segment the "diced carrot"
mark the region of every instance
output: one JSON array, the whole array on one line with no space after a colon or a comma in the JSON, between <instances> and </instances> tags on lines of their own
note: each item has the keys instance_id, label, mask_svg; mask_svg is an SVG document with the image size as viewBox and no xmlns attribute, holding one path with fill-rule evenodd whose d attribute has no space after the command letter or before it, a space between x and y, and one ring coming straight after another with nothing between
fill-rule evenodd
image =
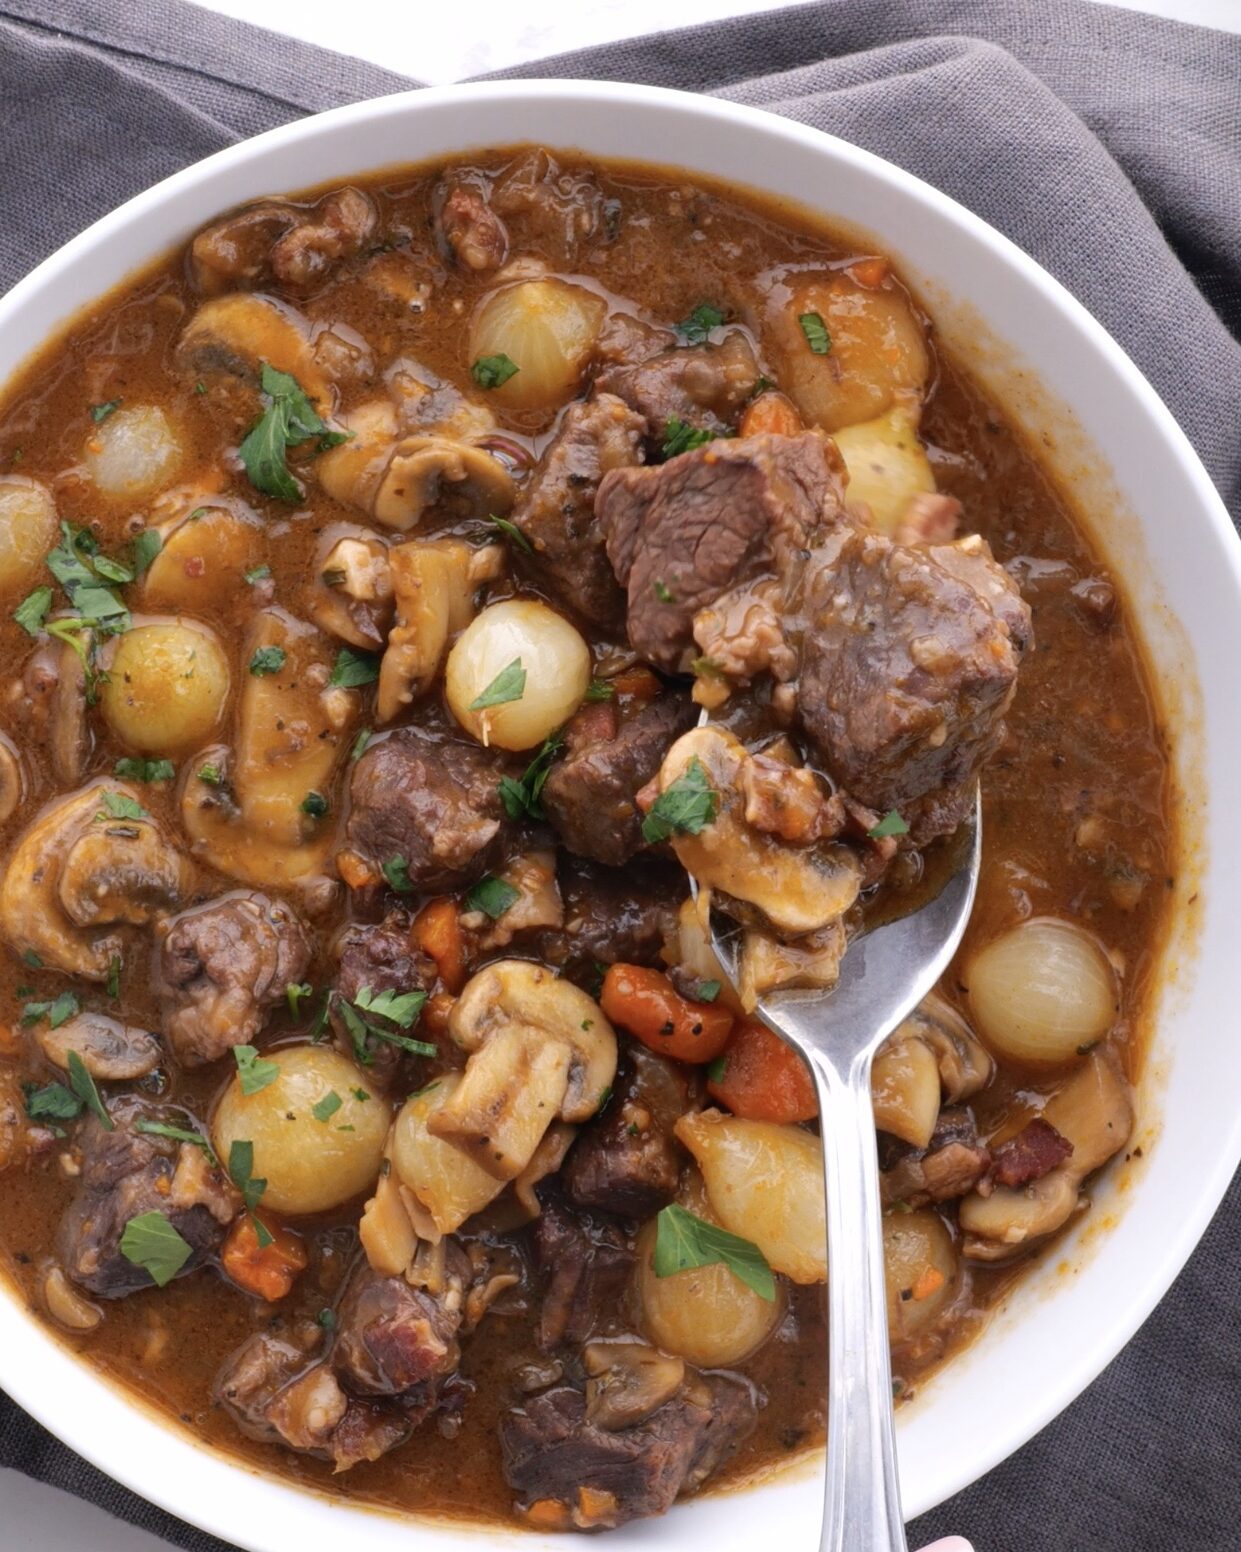
<instances>
[{"instance_id":1,"label":"diced carrot","mask_svg":"<svg viewBox=\"0 0 1241 1552\"><path fill-rule=\"evenodd\" d=\"M563 1501L546 1498L534 1501L524 1512L526 1522L531 1528L544 1531L560 1531L572 1529L570 1510Z\"/></svg>"},{"instance_id":2,"label":"diced carrot","mask_svg":"<svg viewBox=\"0 0 1241 1552\"><path fill-rule=\"evenodd\" d=\"M272 1240L260 1246L254 1214L246 1213L233 1224L223 1246L222 1262L225 1272L239 1287L269 1302L278 1301L289 1294L297 1277L309 1265L305 1244L297 1234L263 1216L261 1222Z\"/></svg>"},{"instance_id":3,"label":"diced carrot","mask_svg":"<svg viewBox=\"0 0 1241 1552\"><path fill-rule=\"evenodd\" d=\"M578 1519L582 1528L606 1527L615 1523L618 1506L617 1498L612 1492L583 1484L578 1491Z\"/></svg>"},{"instance_id":4,"label":"diced carrot","mask_svg":"<svg viewBox=\"0 0 1241 1552\"><path fill-rule=\"evenodd\" d=\"M464 941L456 902L447 896L428 902L412 923L411 936L414 944L434 960L445 988L454 995L460 992L465 980Z\"/></svg>"},{"instance_id":5,"label":"diced carrot","mask_svg":"<svg viewBox=\"0 0 1241 1552\"><path fill-rule=\"evenodd\" d=\"M348 887L356 890L379 881L379 874L357 854L350 851L341 851L336 858L336 866L341 877Z\"/></svg>"},{"instance_id":6,"label":"diced carrot","mask_svg":"<svg viewBox=\"0 0 1241 1552\"><path fill-rule=\"evenodd\" d=\"M742 1118L788 1124L812 1120L818 1113L817 1098L812 1078L802 1058L778 1036L757 1019L740 1020L720 1060L721 1075L709 1077L708 1092L717 1101Z\"/></svg>"},{"instance_id":7,"label":"diced carrot","mask_svg":"<svg viewBox=\"0 0 1241 1552\"><path fill-rule=\"evenodd\" d=\"M720 1004L692 1001L680 995L666 975L654 970L627 964L614 964L606 971L600 1003L605 1015L655 1052L686 1063L706 1063L714 1060L727 1045L734 1022L732 1013Z\"/></svg>"},{"instance_id":8,"label":"diced carrot","mask_svg":"<svg viewBox=\"0 0 1241 1552\"><path fill-rule=\"evenodd\" d=\"M661 693L662 684L658 677L649 669L641 666L637 666L624 670L610 681L618 696L631 698L644 702L652 700Z\"/></svg>"},{"instance_id":9,"label":"diced carrot","mask_svg":"<svg viewBox=\"0 0 1241 1552\"><path fill-rule=\"evenodd\" d=\"M765 391L757 396L745 410L740 425L740 436L745 437L761 434L771 434L793 436L805 429L802 420L792 401L784 394L778 391Z\"/></svg>"},{"instance_id":10,"label":"diced carrot","mask_svg":"<svg viewBox=\"0 0 1241 1552\"><path fill-rule=\"evenodd\" d=\"M912 1290L912 1298L916 1301L921 1301L931 1296L944 1286L945 1278L943 1272L937 1268L928 1265L923 1270L914 1284Z\"/></svg>"},{"instance_id":11,"label":"diced carrot","mask_svg":"<svg viewBox=\"0 0 1241 1552\"><path fill-rule=\"evenodd\" d=\"M424 1007L420 1022L420 1029L431 1035L438 1035L446 1032L448 1019L456 1000L454 996L447 992L440 992L432 995Z\"/></svg>"},{"instance_id":12,"label":"diced carrot","mask_svg":"<svg viewBox=\"0 0 1241 1552\"><path fill-rule=\"evenodd\" d=\"M881 257L871 257L855 261L848 266L848 272L857 283L868 288L877 288L884 284L889 272L888 261Z\"/></svg>"}]
</instances>

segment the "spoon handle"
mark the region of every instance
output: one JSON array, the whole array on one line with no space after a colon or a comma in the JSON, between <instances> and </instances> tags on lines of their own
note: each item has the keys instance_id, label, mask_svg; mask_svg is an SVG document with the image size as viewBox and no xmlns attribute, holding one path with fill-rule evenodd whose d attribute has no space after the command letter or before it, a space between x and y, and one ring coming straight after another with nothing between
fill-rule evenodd
<instances>
[{"instance_id":1,"label":"spoon handle","mask_svg":"<svg viewBox=\"0 0 1241 1552\"><path fill-rule=\"evenodd\" d=\"M829 1389L826 1496L821 1552L907 1552L897 1474L877 1155L870 1087L871 1053L852 1055L838 1070L829 1051L813 1047L807 1052L818 1089L824 1157L829 1268Z\"/></svg>"}]
</instances>

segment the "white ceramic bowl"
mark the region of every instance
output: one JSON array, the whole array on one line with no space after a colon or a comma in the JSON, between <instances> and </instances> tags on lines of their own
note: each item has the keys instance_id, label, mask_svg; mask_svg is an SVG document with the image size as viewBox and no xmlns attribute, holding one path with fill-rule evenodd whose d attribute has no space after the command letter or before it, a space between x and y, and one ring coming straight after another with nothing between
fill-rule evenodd
<instances>
[{"instance_id":1,"label":"white ceramic bowl","mask_svg":"<svg viewBox=\"0 0 1241 1552\"><path fill-rule=\"evenodd\" d=\"M1148 1315L1194 1248L1241 1157L1241 1043L1235 1039L1235 923L1241 912L1241 808L1230 795L1241 752L1233 675L1241 656L1241 551L1221 502L1181 430L1130 360L1070 295L1012 244L958 205L897 168L840 141L761 112L713 100L627 85L531 81L422 91L360 104L295 123L220 153L137 197L65 246L0 301L0 382L79 309L225 208L255 197L348 177L370 169L523 140L678 166L786 197L873 237L926 298L944 340L956 347L1015 417L1043 438L1084 508L1096 507L1096 532L1143 628L1176 754L1187 859L1171 895L1177 923L1166 953L1157 1037L1144 1086L1139 1138L1147 1158L1109 1173L1082 1230L1022 1284L972 1350L945 1370L901 1416L900 1449L906 1508L911 1518L961 1488L1026 1441L1089 1384ZM255 1552L408 1551L410 1523L345 1507L240 1468L134 1404L79 1362L6 1294L0 1298L0 1385L64 1441L110 1475L185 1519ZM611 1535L609 1547L673 1546L688 1534L719 1552L749 1552L777 1527L784 1545L816 1546L821 1476L807 1467L742 1493L707 1497ZM421 1547L496 1546L497 1532L422 1526Z\"/></svg>"}]
</instances>

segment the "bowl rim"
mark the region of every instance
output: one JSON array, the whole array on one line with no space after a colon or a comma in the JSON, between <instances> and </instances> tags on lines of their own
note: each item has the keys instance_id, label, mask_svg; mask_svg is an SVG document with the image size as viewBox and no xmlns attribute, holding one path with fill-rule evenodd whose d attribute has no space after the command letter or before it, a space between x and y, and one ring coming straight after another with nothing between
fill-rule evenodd
<instances>
[{"instance_id":1,"label":"bowl rim","mask_svg":"<svg viewBox=\"0 0 1241 1552\"><path fill-rule=\"evenodd\" d=\"M757 107L665 88L619 82L536 78L415 88L309 115L221 149L133 196L46 257L0 299L0 338L26 307L47 307L48 290L86 255L221 171L264 162L289 145L422 108L513 102L612 103L618 111L671 110L748 129L775 145L782 141L845 160L865 175L946 218L997 262L1042 293L1137 399L1164 440L1225 557L1232 589L1241 599L1241 545L1221 498L1184 431L1132 359L1066 287L1009 239L963 205L894 163L841 138ZM0 1376L9 1395L68 1446L136 1494L212 1534L241 1538L258 1552L282 1552L289 1544L289 1522L270 1531L242 1519L248 1508L278 1492L285 1500L350 1513L351 1528L361 1529L360 1506L252 1467L221 1451L195 1444L182 1429L78 1356L25 1308L7 1284L0 1284L0 1327L26 1342L0 1343ZM1220 1139L1215 1168L1199 1185L1181 1220L1103 1345L1042 1391L1043 1403L1015 1432L946 1476L934 1502L941 1502L1000 1463L1074 1400L1121 1350L1159 1302L1200 1241L1241 1160L1241 1114L1238 1110L1230 1136ZM173 1470L160 1477L141 1467L142 1450L126 1459L123 1441L91 1429L91 1420L120 1420L122 1410L149 1443L154 1429L170 1448L159 1452L170 1466L196 1467L220 1495L200 1492L189 1508L178 1498L188 1480ZM42 328L38 341L13 368L13 377L82 311L75 307ZM442 1532L476 1532L480 1527L426 1516L399 1516L394 1523ZM94 1404L77 1413L65 1404L62 1385L46 1383L49 1363L61 1382L77 1385ZM379 158L357 169L359 174L409 163ZM147 251L129 267L134 274L163 249ZM371 1520L383 1520L383 1511L364 1508ZM489 1539L505 1533L491 1526Z\"/></svg>"}]
</instances>

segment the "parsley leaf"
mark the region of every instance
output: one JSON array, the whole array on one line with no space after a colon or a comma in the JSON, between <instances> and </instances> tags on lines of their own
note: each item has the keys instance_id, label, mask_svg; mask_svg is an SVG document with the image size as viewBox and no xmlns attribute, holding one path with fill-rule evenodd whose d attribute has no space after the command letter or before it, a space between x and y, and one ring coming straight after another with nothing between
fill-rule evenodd
<instances>
[{"instance_id":1,"label":"parsley leaf","mask_svg":"<svg viewBox=\"0 0 1241 1552\"><path fill-rule=\"evenodd\" d=\"M152 760L130 757L122 757L115 762L114 773L118 777L145 783L151 783L174 780L176 774L175 765L167 759Z\"/></svg>"},{"instance_id":2,"label":"parsley leaf","mask_svg":"<svg viewBox=\"0 0 1241 1552\"><path fill-rule=\"evenodd\" d=\"M133 541L134 571L137 576L146 571L162 549L162 538L158 530L149 528L139 533Z\"/></svg>"},{"instance_id":3,"label":"parsley leaf","mask_svg":"<svg viewBox=\"0 0 1241 1552\"><path fill-rule=\"evenodd\" d=\"M666 840L674 833L698 834L716 817L719 795L710 785L700 760L695 755L683 774L658 796L643 821L642 834L647 841L654 843Z\"/></svg>"},{"instance_id":4,"label":"parsley leaf","mask_svg":"<svg viewBox=\"0 0 1241 1552\"><path fill-rule=\"evenodd\" d=\"M276 1080L280 1073L278 1064L260 1057L256 1047L248 1045L237 1045L233 1049L243 1095L250 1096L262 1090Z\"/></svg>"},{"instance_id":5,"label":"parsley leaf","mask_svg":"<svg viewBox=\"0 0 1241 1552\"><path fill-rule=\"evenodd\" d=\"M398 855L385 862L382 866L383 875L391 888L398 893L411 893L415 889L410 877L406 857Z\"/></svg>"},{"instance_id":6,"label":"parsley leaf","mask_svg":"<svg viewBox=\"0 0 1241 1552\"><path fill-rule=\"evenodd\" d=\"M73 1120L82 1112L83 1102L69 1089L58 1081L41 1087L29 1083L23 1085L27 1115L32 1120Z\"/></svg>"},{"instance_id":7,"label":"parsley leaf","mask_svg":"<svg viewBox=\"0 0 1241 1552\"><path fill-rule=\"evenodd\" d=\"M371 988L363 986L354 999L354 1005L358 1010L391 1020L404 1030L410 1028L418 1018L426 1000L426 992L419 990L403 993L390 989L376 993Z\"/></svg>"},{"instance_id":8,"label":"parsley leaf","mask_svg":"<svg viewBox=\"0 0 1241 1552\"><path fill-rule=\"evenodd\" d=\"M655 596L659 602L667 604L675 601L675 596L672 592L662 580L656 579L653 584L653 591Z\"/></svg>"},{"instance_id":9,"label":"parsley leaf","mask_svg":"<svg viewBox=\"0 0 1241 1552\"><path fill-rule=\"evenodd\" d=\"M591 703L604 702L614 699L616 694L615 686L609 681L593 677L589 682L584 700Z\"/></svg>"},{"instance_id":10,"label":"parsley leaf","mask_svg":"<svg viewBox=\"0 0 1241 1552\"><path fill-rule=\"evenodd\" d=\"M881 839L904 835L909 832L909 826L897 810L891 810L875 825L867 832L870 839Z\"/></svg>"},{"instance_id":11,"label":"parsley leaf","mask_svg":"<svg viewBox=\"0 0 1241 1552\"><path fill-rule=\"evenodd\" d=\"M123 968L123 958L118 952L110 957L106 987L107 995L113 1000L119 999L120 989L120 979Z\"/></svg>"},{"instance_id":12,"label":"parsley leaf","mask_svg":"<svg viewBox=\"0 0 1241 1552\"><path fill-rule=\"evenodd\" d=\"M163 1214L157 1211L150 1211L128 1220L120 1241L121 1254L132 1264L144 1268L158 1287L164 1287L174 1279L190 1259L193 1253L191 1246Z\"/></svg>"},{"instance_id":13,"label":"parsley leaf","mask_svg":"<svg viewBox=\"0 0 1241 1552\"><path fill-rule=\"evenodd\" d=\"M197 779L204 784L215 786L220 785L222 781L222 772L217 765L209 763L202 765L197 773Z\"/></svg>"},{"instance_id":14,"label":"parsley leaf","mask_svg":"<svg viewBox=\"0 0 1241 1552\"><path fill-rule=\"evenodd\" d=\"M661 458L665 461L707 444L715 439L715 433L707 429L695 427L676 417L670 417L665 424Z\"/></svg>"},{"instance_id":15,"label":"parsley leaf","mask_svg":"<svg viewBox=\"0 0 1241 1552\"><path fill-rule=\"evenodd\" d=\"M722 988L722 983L718 980L702 980L697 987L696 1000L704 1002L714 1002L718 997Z\"/></svg>"},{"instance_id":16,"label":"parsley leaf","mask_svg":"<svg viewBox=\"0 0 1241 1552\"><path fill-rule=\"evenodd\" d=\"M374 733L371 728L363 728L358 734L351 749L350 756L351 763L358 761L365 752Z\"/></svg>"},{"instance_id":17,"label":"parsley leaf","mask_svg":"<svg viewBox=\"0 0 1241 1552\"><path fill-rule=\"evenodd\" d=\"M477 711L520 700L524 694L527 676L521 658L516 658L502 669L486 688L469 704L468 710Z\"/></svg>"},{"instance_id":18,"label":"parsley leaf","mask_svg":"<svg viewBox=\"0 0 1241 1552\"><path fill-rule=\"evenodd\" d=\"M517 820L525 816L538 820L545 817L540 802L541 792L549 774L553 760L563 746L563 737L557 731L547 738L518 781L506 776L499 779L498 790L501 801L509 818Z\"/></svg>"},{"instance_id":19,"label":"parsley leaf","mask_svg":"<svg viewBox=\"0 0 1241 1552\"><path fill-rule=\"evenodd\" d=\"M306 796L300 806L303 813L314 819L322 818L328 813L330 805L328 799L319 792L311 790Z\"/></svg>"},{"instance_id":20,"label":"parsley leaf","mask_svg":"<svg viewBox=\"0 0 1241 1552\"><path fill-rule=\"evenodd\" d=\"M67 991L60 994L54 1001L30 1002L24 1005L22 1013L22 1024L30 1026L47 1017L51 1029L57 1029L80 1011L80 1005L77 998L72 992Z\"/></svg>"},{"instance_id":21,"label":"parsley leaf","mask_svg":"<svg viewBox=\"0 0 1241 1552\"><path fill-rule=\"evenodd\" d=\"M274 675L283 668L286 661L286 651L276 644L258 648L254 653L249 664L249 671L251 675L258 677Z\"/></svg>"},{"instance_id":22,"label":"parsley leaf","mask_svg":"<svg viewBox=\"0 0 1241 1552\"><path fill-rule=\"evenodd\" d=\"M798 321L811 352L817 355L827 355L831 349L831 339L822 317L818 312L810 312L799 315Z\"/></svg>"},{"instance_id":23,"label":"parsley leaf","mask_svg":"<svg viewBox=\"0 0 1241 1552\"><path fill-rule=\"evenodd\" d=\"M488 390L498 388L511 379L520 369L506 354L501 353L493 355L478 357L470 367L470 374L477 386Z\"/></svg>"},{"instance_id":24,"label":"parsley leaf","mask_svg":"<svg viewBox=\"0 0 1241 1552\"><path fill-rule=\"evenodd\" d=\"M467 911L481 911L493 920L497 919L513 906L521 896L521 890L505 880L488 875L478 882L466 895L463 903Z\"/></svg>"},{"instance_id":25,"label":"parsley leaf","mask_svg":"<svg viewBox=\"0 0 1241 1552\"><path fill-rule=\"evenodd\" d=\"M210 1164L214 1167L218 1165L218 1159L208 1139L196 1131L150 1120L146 1117L139 1117L133 1126L137 1132L161 1137L195 1146L203 1150Z\"/></svg>"},{"instance_id":26,"label":"parsley leaf","mask_svg":"<svg viewBox=\"0 0 1241 1552\"><path fill-rule=\"evenodd\" d=\"M99 1093L94 1080L77 1051L71 1050L68 1055L68 1070L70 1087L87 1109L94 1113L106 1131L114 1131L115 1124L109 1114Z\"/></svg>"},{"instance_id":27,"label":"parsley leaf","mask_svg":"<svg viewBox=\"0 0 1241 1552\"><path fill-rule=\"evenodd\" d=\"M303 999L312 997L315 989L311 983L288 983L285 988L286 999L291 1019L296 1019L300 1017L300 1005Z\"/></svg>"},{"instance_id":28,"label":"parsley leaf","mask_svg":"<svg viewBox=\"0 0 1241 1552\"><path fill-rule=\"evenodd\" d=\"M379 656L358 651L343 645L339 650L329 681L332 686L351 688L363 686L376 681L379 676Z\"/></svg>"},{"instance_id":29,"label":"parsley leaf","mask_svg":"<svg viewBox=\"0 0 1241 1552\"><path fill-rule=\"evenodd\" d=\"M530 542L522 531L512 522L504 518L489 514L486 520L497 528L509 538L518 549L527 554L534 554L534 549Z\"/></svg>"},{"instance_id":30,"label":"parsley leaf","mask_svg":"<svg viewBox=\"0 0 1241 1552\"><path fill-rule=\"evenodd\" d=\"M92 406L90 412L92 420L97 424L102 422L118 409L122 401L120 398L109 401Z\"/></svg>"},{"instance_id":31,"label":"parsley leaf","mask_svg":"<svg viewBox=\"0 0 1241 1552\"><path fill-rule=\"evenodd\" d=\"M271 567L265 564L261 564L247 569L244 573L244 581L251 586L262 580L270 578L272 574Z\"/></svg>"},{"instance_id":32,"label":"parsley leaf","mask_svg":"<svg viewBox=\"0 0 1241 1552\"><path fill-rule=\"evenodd\" d=\"M230 1146L227 1170L230 1177L242 1196L246 1209L253 1214L267 1187L267 1179L253 1176L253 1165L254 1147L252 1141L235 1139Z\"/></svg>"},{"instance_id":33,"label":"parsley leaf","mask_svg":"<svg viewBox=\"0 0 1241 1552\"><path fill-rule=\"evenodd\" d=\"M53 592L52 587L44 585L31 592L14 611L13 618L30 636L37 637L41 632L52 604Z\"/></svg>"},{"instance_id":34,"label":"parsley leaf","mask_svg":"<svg viewBox=\"0 0 1241 1552\"><path fill-rule=\"evenodd\" d=\"M106 813L97 814L95 818L107 818L137 820L149 818L148 812L137 802L125 794L106 790L100 795Z\"/></svg>"},{"instance_id":35,"label":"parsley leaf","mask_svg":"<svg viewBox=\"0 0 1241 1552\"><path fill-rule=\"evenodd\" d=\"M761 1251L756 1245L705 1220L674 1203L663 1209L657 1217L657 1233L652 1263L656 1276L662 1278L687 1270L708 1265L722 1264L764 1300L774 1302L776 1291L773 1273Z\"/></svg>"},{"instance_id":36,"label":"parsley leaf","mask_svg":"<svg viewBox=\"0 0 1241 1552\"><path fill-rule=\"evenodd\" d=\"M331 1091L312 1106L312 1114L315 1120L325 1124L342 1106L343 1102L340 1096L335 1091Z\"/></svg>"},{"instance_id":37,"label":"parsley leaf","mask_svg":"<svg viewBox=\"0 0 1241 1552\"><path fill-rule=\"evenodd\" d=\"M684 319L674 325L686 344L697 345L706 342L712 330L722 325L725 321L725 313L710 303L701 303Z\"/></svg>"},{"instance_id":38,"label":"parsley leaf","mask_svg":"<svg viewBox=\"0 0 1241 1552\"><path fill-rule=\"evenodd\" d=\"M301 486L287 468L286 451L316 437L320 451L348 440L348 433L333 432L321 418L297 380L263 362L261 374L261 388L269 403L240 444L239 455L251 484L263 493L291 503L299 503L303 494Z\"/></svg>"},{"instance_id":39,"label":"parsley leaf","mask_svg":"<svg viewBox=\"0 0 1241 1552\"><path fill-rule=\"evenodd\" d=\"M708 1064L706 1070L709 1081L716 1083L722 1082L726 1075L728 1064L728 1058L726 1054L721 1054Z\"/></svg>"},{"instance_id":40,"label":"parsley leaf","mask_svg":"<svg viewBox=\"0 0 1241 1552\"><path fill-rule=\"evenodd\" d=\"M432 1044L416 1040L380 1026L363 1017L357 1007L338 997L335 1004L349 1034L358 1060L367 1067L372 1064L371 1041L375 1039L392 1044L411 1054L432 1057L438 1055L437 1048ZM358 999L366 993L364 988Z\"/></svg>"}]
</instances>

